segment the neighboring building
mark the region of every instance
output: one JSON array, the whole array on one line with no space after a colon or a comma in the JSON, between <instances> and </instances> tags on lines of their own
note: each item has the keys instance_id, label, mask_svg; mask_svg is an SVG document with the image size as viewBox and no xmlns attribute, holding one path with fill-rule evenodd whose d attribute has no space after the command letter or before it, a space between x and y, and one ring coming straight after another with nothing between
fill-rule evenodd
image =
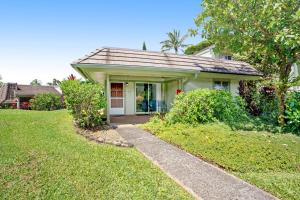
<instances>
[{"instance_id":1,"label":"neighboring building","mask_svg":"<svg viewBox=\"0 0 300 200\"><path fill-rule=\"evenodd\" d=\"M211 58L222 59L229 60L233 60L232 56L228 55L220 54L216 54L213 50L215 46L216 45L210 45L212 46L207 47L195 54L195 56L199 56ZM293 79L299 76L300 76L300 65L294 64L293 63L292 69L290 75L290 79ZM291 87L290 90L295 91L300 91L300 86L293 86L295 87Z\"/></svg>"},{"instance_id":2,"label":"neighboring building","mask_svg":"<svg viewBox=\"0 0 300 200\"><path fill-rule=\"evenodd\" d=\"M153 112L164 112L170 109L172 103L177 93L181 91L188 91L199 88L224 89L229 91L234 95L238 95L239 80L254 80L259 79L260 73L250 65L244 62L224 60L194 56L181 55L147 51L117 48L101 48L79 60L72 63L72 67L80 73L84 77L90 80L96 81L106 86L106 92L108 99L107 106L108 104L107 115L120 115L147 114Z\"/></svg>"},{"instance_id":3,"label":"neighboring building","mask_svg":"<svg viewBox=\"0 0 300 200\"><path fill-rule=\"evenodd\" d=\"M213 50L215 46L216 45L213 45L209 46L196 53L195 56L200 56L205 57L218 59L233 60L231 55L219 54L215 53Z\"/></svg>"},{"instance_id":4,"label":"neighboring building","mask_svg":"<svg viewBox=\"0 0 300 200\"><path fill-rule=\"evenodd\" d=\"M6 83L1 86L0 91L0 105L5 106L17 108L26 109L28 108L30 99L32 99L35 95L43 93L51 93L59 95L61 95L61 94L55 87L51 86L42 86L24 85L20 85L16 83Z\"/></svg>"}]
</instances>

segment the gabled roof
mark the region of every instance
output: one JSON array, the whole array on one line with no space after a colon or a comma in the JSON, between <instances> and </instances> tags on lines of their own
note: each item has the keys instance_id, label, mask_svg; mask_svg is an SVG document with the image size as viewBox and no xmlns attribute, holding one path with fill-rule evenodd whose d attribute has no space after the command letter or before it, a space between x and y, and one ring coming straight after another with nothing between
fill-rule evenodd
<instances>
[{"instance_id":1,"label":"gabled roof","mask_svg":"<svg viewBox=\"0 0 300 200\"><path fill-rule=\"evenodd\" d=\"M5 83L0 89L0 104L4 102L5 101L10 102L8 101L12 101L16 99L16 97L30 97L34 96L38 94L45 93L51 93L59 95L61 95L59 91L57 90L52 86L43 86L23 85L19 85L16 83Z\"/></svg>"},{"instance_id":2,"label":"gabled roof","mask_svg":"<svg viewBox=\"0 0 300 200\"><path fill-rule=\"evenodd\" d=\"M189 69L192 68L203 72L224 73L246 75L252 75L257 76L262 75L249 64L244 62L238 61L233 61L210 58L198 56L190 55L181 55L169 53L149 51L138 50L119 48L104 47L99 49L72 63L72 66L76 65L77 67L81 65L108 65L129 66L152 67L158 67L170 68L170 69L178 67L185 69Z\"/></svg>"}]
</instances>

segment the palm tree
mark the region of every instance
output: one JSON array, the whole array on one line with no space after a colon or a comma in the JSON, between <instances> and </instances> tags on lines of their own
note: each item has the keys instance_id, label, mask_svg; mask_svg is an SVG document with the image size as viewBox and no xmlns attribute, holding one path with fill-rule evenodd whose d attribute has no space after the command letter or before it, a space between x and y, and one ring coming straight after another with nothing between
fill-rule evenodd
<instances>
[{"instance_id":1,"label":"palm tree","mask_svg":"<svg viewBox=\"0 0 300 200\"><path fill-rule=\"evenodd\" d=\"M180 32L179 30L173 30L173 32L169 32L167 33L168 37L168 39L159 43L163 46L161 46L161 50L164 52L165 51L171 51L169 50L173 49L177 55L179 49L181 50L187 46L188 45L184 44L184 41L187 39L188 35L186 34L181 37Z\"/></svg>"}]
</instances>

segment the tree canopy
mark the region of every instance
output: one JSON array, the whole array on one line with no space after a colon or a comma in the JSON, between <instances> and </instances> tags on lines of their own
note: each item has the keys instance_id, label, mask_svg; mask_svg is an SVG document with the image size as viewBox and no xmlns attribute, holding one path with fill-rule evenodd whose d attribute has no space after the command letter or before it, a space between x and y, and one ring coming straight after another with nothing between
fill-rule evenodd
<instances>
[{"instance_id":1,"label":"tree canopy","mask_svg":"<svg viewBox=\"0 0 300 200\"><path fill-rule=\"evenodd\" d=\"M42 85L42 82L40 80L36 79L35 79L31 81L30 84L31 85Z\"/></svg>"},{"instance_id":2,"label":"tree canopy","mask_svg":"<svg viewBox=\"0 0 300 200\"><path fill-rule=\"evenodd\" d=\"M196 25L202 29L202 37L206 38L214 43L216 47L215 51L227 51L244 59L255 66L266 75L276 75L278 79L277 89L280 100L280 112L279 123L284 124L283 114L285 110L284 102L288 88L298 80L291 80L289 77L293 63L296 63L300 56L300 0L237 0L233 1L229 0L203 0L202 4L203 10L195 20Z\"/></svg>"},{"instance_id":3,"label":"tree canopy","mask_svg":"<svg viewBox=\"0 0 300 200\"><path fill-rule=\"evenodd\" d=\"M186 34L182 36L181 35L179 30L173 30L173 32L169 32L167 33L168 37L168 39L161 42L160 41L161 46L161 50L163 51L167 51L174 50L175 53L177 54L179 50L180 50L184 51L182 50L188 45L184 44L184 43L188 36L187 34Z\"/></svg>"},{"instance_id":4,"label":"tree canopy","mask_svg":"<svg viewBox=\"0 0 300 200\"><path fill-rule=\"evenodd\" d=\"M213 45L213 43L207 40L204 40L202 41L197 44L188 46L185 50L184 53L187 55L191 55L195 54L204 49L212 45Z\"/></svg>"}]
</instances>

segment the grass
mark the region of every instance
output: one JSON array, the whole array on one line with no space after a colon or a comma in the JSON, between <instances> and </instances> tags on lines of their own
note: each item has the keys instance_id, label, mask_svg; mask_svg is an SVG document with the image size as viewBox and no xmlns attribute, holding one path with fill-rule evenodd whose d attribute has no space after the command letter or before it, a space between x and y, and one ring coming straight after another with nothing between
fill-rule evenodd
<instances>
[{"instance_id":1,"label":"grass","mask_svg":"<svg viewBox=\"0 0 300 200\"><path fill-rule=\"evenodd\" d=\"M300 137L289 134L272 134L265 132L243 131L233 131L227 126L221 123L205 124L194 127L182 124L168 125L163 121L157 120L153 120L141 127L151 132L166 141L172 143L193 154L217 165L245 180L257 186L262 189L270 192L276 196L283 199L300 199Z\"/></svg>"},{"instance_id":2,"label":"grass","mask_svg":"<svg viewBox=\"0 0 300 200\"><path fill-rule=\"evenodd\" d=\"M75 133L72 124L72 120L66 111L53 111L49 112L37 111L0 110L0 199L190 199L192 197L133 148L120 148L108 145L101 145L90 142Z\"/></svg>"}]
</instances>

